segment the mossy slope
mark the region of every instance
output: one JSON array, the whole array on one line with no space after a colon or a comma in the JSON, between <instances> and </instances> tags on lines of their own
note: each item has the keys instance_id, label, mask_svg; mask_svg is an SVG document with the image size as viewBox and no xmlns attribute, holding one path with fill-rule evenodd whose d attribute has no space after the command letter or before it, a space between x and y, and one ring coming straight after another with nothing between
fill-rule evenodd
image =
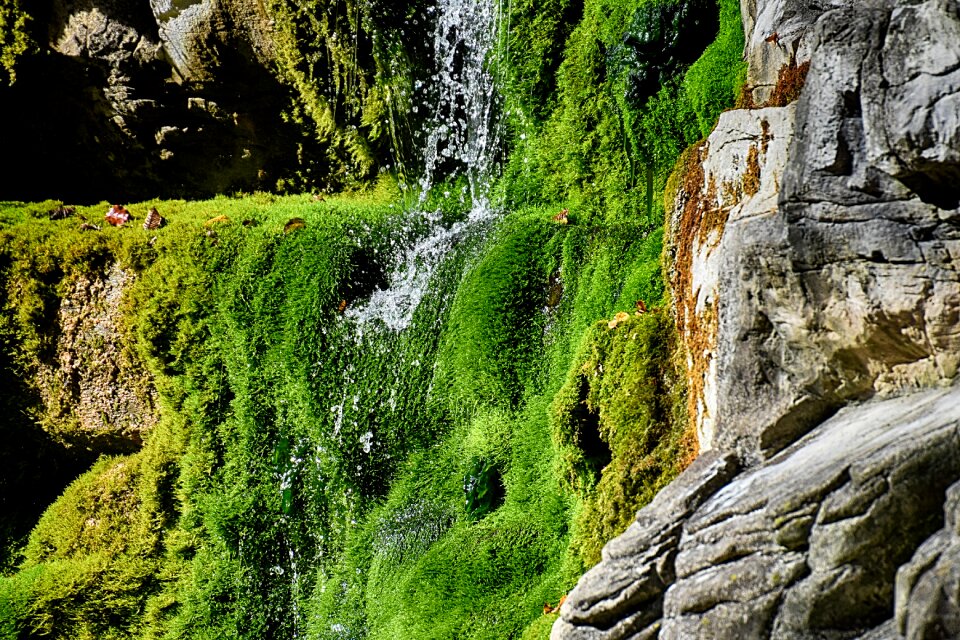
<instances>
[{"instance_id":1,"label":"mossy slope","mask_svg":"<svg viewBox=\"0 0 960 640\"><path fill-rule=\"evenodd\" d=\"M742 37L735 2L718 2L716 38L693 63L670 67L653 92L637 93L622 61L628 36L673 11L674 3L554 0L542 8L512 3L503 67L510 153L497 192L510 214L463 233L434 275L408 329L401 333L355 318L373 291L384 287L404 250L424 232L424 222L398 205L402 196L385 181L375 195L331 200L273 196L157 203L171 224L155 233L133 228L80 233L74 220L54 222L33 214L54 204L0 208L6 374L29 380L30 362L52 358L57 308L72 277L115 262L136 275L124 294L124 342L149 373L158 395L159 421L136 454L103 459L65 491L22 546L11 535L6 547L24 553L18 571L0 580L0 631L7 637L253 638L305 636L319 638L545 638L553 615L544 613L598 557L600 547L696 452L683 423L683 391L660 272L663 183L681 148L705 134L737 88ZM285 68L295 84L309 78L312 61L291 54ZM366 150L343 140L334 144L363 166ZM376 89L357 76L355 97L377 99ZM306 113L323 134L328 103ZM462 206L445 202L447 225L462 216ZM569 225L552 221L562 206L569 209ZM311 16L291 12L287 31ZM0 486L24 487L22 476ZM97 206L78 213L99 218Z\"/></svg>"}]
</instances>

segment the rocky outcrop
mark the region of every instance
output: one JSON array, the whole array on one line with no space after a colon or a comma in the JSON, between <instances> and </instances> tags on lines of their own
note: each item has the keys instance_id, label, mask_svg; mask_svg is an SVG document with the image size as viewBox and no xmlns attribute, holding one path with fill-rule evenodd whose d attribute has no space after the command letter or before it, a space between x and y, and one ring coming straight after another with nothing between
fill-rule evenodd
<instances>
[{"instance_id":1,"label":"rocky outcrop","mask_svg":"<svg viewBox=\"0 0 960 640\"><path fill-rule=\"evenodd\" d=\"M139 448L143 435L155 425L158 419L156 390L146 368L129 347L129 340L121 324L123 296L132 283L135 276L114 263L104 274L79 275L73 282L71 290L60 303L56 351L53 361L39 363L37 379L43 407L42 422L46 430L68 445L99 452L129 452Z\"/></svg>"},{"instance_id":2,"label":"rocky outcrop","mask_svg":"<svg viewBox=\"0 0 960 640\"><path fill-rule=\"evenodd\" d=\"M585 575L568 598L552 638L661 638L666 639L853 638L870 630L891 616L896 576L897 601L905 599L906 584L919 584L918 574L943 581L942 573L931 573L933 551L918 551L910 569L897 570L924 540L943 525L944 492L960 477L960 388L950 388L846 408L792 446L762 464L737 474L735 457L715 450L701 456L687 471L638 514L637 522L604 549L604 561ZM946 555L955 539L944 532L935 535L940 555Z\"/></svg>"},{"instance_id":3,"label":"rocky outcrop","mask_svg":"<svg viewBox=\"0 0 960 640\"><path fill-rule=\"evenodd\" d=\"M673 298L678 330L686 346L689 389L689 418L696 427L701 451L713 449L719 398L718 349L723 348L719 326L724 298L732 280L729 263L756 242L768 242L783 234L778 224L778 193L785 169L788 150L793 139L795 107L729 111L722 114L717 127L708 140L687 153L685 160L685 176L669 225L671 232L665 240L669 267L667 277L673 291L683 293ZM784 274L780 271L755 275L770 278ZM761 260L776 260L776 254L761 256ZM752 269L766 269L765 263L751 265Z\"/></svg>"},{"instance_id":4,"label":"rocky outcrop","mask_svg":"<svg viewBox=\"0 0 960 640\"><path fill-rule=\"evenodd\" d=\"M764 0L743 3L750 79L757 105L769 96L783 67L810 61L800 101L788 106L727 112L706 142L688 153L668 231L669 277L680 336L687 349L691 421L696 425L703 457L681 476L681 486L712 486L709 461L724 460L741 472L690 508L676 508L673 486L662 492L570 595L554 628L553 638L956 638L958 591L955 518L960 434L960 388L955 383L960 356L960 216L958 205L960 17L956 3L937 0L823 6Z\"/></svg>"},{"instance_id":5,"label":"rocky outcrop","mask_svg":"<svg viewBox=\"0 0 960 640\"><path fill-rule=\"evenodd\" d=\"M947 492L944 510L945 527L930 538L917 550L910 562L900 568L897 574L895 608L896 618L887 636L896 639L897 635L909 638L960 638L960 525L957 520L960 513L960 484L953 484Z\"/></svg>"},{"instance_id":6,"label":"rocky outcrop","mask_svg":"<svg viewBox=\"0 0 960 640\"><path fill-rule=\"evenodd\" d=\"M20 150L17 164L7 171L0 195L19 200L54 198L96 202L104 198L125 201L164 194L169 197L196 196L276 186L276 164L296 165L298 132L280 116L290 101L273 68L270 22L263 4L254 0L158 0L141 4L102 0L53 0L30 7L41 46L47 46L47 54L24 59L16 85L0 87L6 115L0 134Z\"/></svg>"},{"instance_id":7,"label":"rocky outcrop","mask_svg":"<svg viewBox=\"0 0 960 640\"><path fill-rule=\"evenodd\" d=\"M810 39L814 54L803 95L795 106L726 113L691 165L672 219L669 246L673 261L670 278L676 301L678 322L690 354L691 418L697 425L702 450L720 445L750 459L761 459L783 447L847 401L935 385L955 378L960 360L958 239L956 206L949 210L950 190L936 186L952 175L958 125L939 106L952 102L951 69L960 64L960 53L951 62L941 48L931 47L927 64L913 59L897 45L926 21L937 25L932 37L951 23L960 28L955 12L942 11L939 20L908 15L936 11L937 2L901 9L839 9L825 15ZM908 125L902 113L934 128L927 136L922 124ZM898 83L936 87L928 91L900 89ZM889 68L926 68L925 72L890 73ZM929 178L916 178L921 166L929 168Z\"/></svg>"},{"instance_id":8,"label":"rocky outcrop","mask_svg":"<svg viewBox=\"0 0 960 640\"><path fill-rule=\"evenodd\" d=\"M761 458L789 443L824 416L848 401L946 383L956 377L960 343L957 321L960 310L960 271L957 264L958 212L929 203L901 181L888 158L908 155L900 147L911 146L923 157L949 157L949 151L935 141L951 132L920 136L892 127L883 114L898 111L926 114L931 127L940 130L935 114L945 96L913 91L912 101L891 105L889 69L917 64L895 47L898 18L905 10L855 8L832 11L817 23L812 45L814 54L804 93L797 104L796 134L782 179L778 210L767 218L728 230L719 286L728 302L718 314L717 399L713 408L716 442L749 458ZM941 11L940 22L958 22L955 9ZM927 50L933 59L943 54L935 47ZM949 63L930 59L931 68Z\"/></svg>"},{"instance_id":9,"label":"rocky outcrop","mask_svg":"<svg viewBox=\"0 0 960 640\"><path fill-rule=\"evenodd\" d=\"M777 85L784 70L792 66L798 66L809 60L811 55L810 28L827 8L845 5L844 0L813 3L800 0L741 0L740 5L746 39L745 56L748 67L746 81L752 103L759 105L764 104L769 100Z\"/></svg>"}]
</instances>

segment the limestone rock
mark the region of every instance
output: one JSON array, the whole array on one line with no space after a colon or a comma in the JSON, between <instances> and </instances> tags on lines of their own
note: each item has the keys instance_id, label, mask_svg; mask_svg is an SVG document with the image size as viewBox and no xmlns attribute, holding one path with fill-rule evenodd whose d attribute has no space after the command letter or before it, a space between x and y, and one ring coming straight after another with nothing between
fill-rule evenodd
<instances>
[{"instance_id":1,"label":"limestone rock","mask_svg":"<svg viewBox=\"0 0 960 640\"><path fill-rule=\"evenodd\" d=\"M828 8L854 4L846 0L832 0L814 3L797 0L741 0L740 4L746 42L745 47L745 57L748 66L746 84L752 89L752 101L758 105L765 104L777 83L781 69L791 64L801 64L811 58L810 31L819 16Z\"/></svg>"},{"instance_id":2,"label":"limestone rock","mask_svg":"<svg viewBox=\"0 0 960 640\"><path fill-rule=\"evenodd\" d=\"M687 348L687 369L689 384L689 416L697 431L701 452L713 448L718 398L718 325L729 257L738 245L772 241L783 234L776 223L778 192L793 134L795 108L791 107L730 111L723 113L712 135L687 158L687 174L668 224L666 251L670 265L667 277L674 294L673 301L678 330ZM787 273L779 264L771 269L769 263L777 261L777 253L758 256L759 264L751 264L748 273L770 277ZM769 290L773 296L783 287Z\"/></svg>"},{"instance_id":3,"label":"limestone rock","mask_svg":"<svg viewBox=\"0 0 960 640\"><path fill-rule=\"evenodd\" d=\"M908 158L904 144L938 165L930 174L943 181L952 169L951 141L958 127L925 138L900 128L896 140L875 106L889 100L883 71L896 63L896 47L882 40L886 26L901 10L862 8L831 11L820 20L810 39L814 56L803 95L795 107L744 112L727 112L701 152L702 179L686 179L670 222L668 246L675 261L670 276L681 335L688 346L692 418L697 425L703 448L718 446L736 450L747 459L760 459L782 448L846 402L878 394L889 395L948 382L956 376L960 355L960 288L958 212L928 203L904 183L906 161L894 167L892 158ZM912 92L914 104L898 103L898 112L929 113L932 125L944 95ZM956 17L932 0L910 10L941 11L940 30ZM770 135L766 156L761 147L750 162L750 148L759 146ZM891 53L880 58L884 45Z\"/></svg>"},{"instance_id":4,"label":"limestone rock","mask_svg":"<svg viewBox=\"0 0 960 640\"><path fill-rule=\"evenodd\" d=\"M945 527L927 540L916 552L910 562L901 567L897 574L895 603L896 629L900 635L910 640L932 638L960 638L960 528L957 523L960 512L960 482L949 488L944 509Z\"/></svg>"},{"instance_id":5,"label":"limestone rock","mask_svg":"<svg viewBox=\"0 0 960 640\"><path fill-rule=\"evenodd\" d=\"M737 468L716 450L703 456L638 515L638 522L605 549L603 562L584 577L565 602L551 638L625 638L645 629L662 639L779 639L888 637L890 610L899 565L909 560L914 549L942 525L944 493L960 476L960 386L846 408L795 444L765 462L726 481Z\"/></svg>"},{"instance_id":6,"label":"limestone rock","mask_svg":"<svg viewBox=\"0 0 960 640\"><path fill-rule=\"evenodd\" d=\"M957 530L960 469L960 236L960 11L956 2L940 0L798 3L787 0L743 1L751 80L757 88L771 87L782 63L810 59L809 72L799 102L783 107L725 113L707 141L689 153L667 229L668 278L680 337L686 349L690 399L688 410L706 457L736 459L744 470L689 509L668 504L677 497L668 486L622 537L607 544L602 560L570 594L552 638L589 638L879 640L960 637L960 534ZM655 513L650 532L641 524ZM693 466L682 479L703 473Z\"/></svg>"},{"instance_id":7,"label":"limestone rock","mask_svg":"<svg viewBox=\"0 0 960 640\"><path fill-rule=\"evenodd\" d=\"M641 510L626 532L604 548L602 563L584 575L561 608L561 615L550 638L594 638L608 640L631 637L656 637L652 624L658 629L664 591L675 578L673 559L680 536L680 524L736 473L738 467L735 458L711 452L702 455L678 478L658 494L652 502ZM644 628L649 628L649 634L644 635Z\"/></svg>"},{"instance_id":8,"label":"limestone rock","mask_svg":"<svg viewBox=\"0 0 960 640\"><path fill-rule=\"evenodd\" d=\"M167 58L180 81L209 81L215 78L220 64L218 45L234 44L233 40L239 40L249 47L258 61L263 64L269 64L272 47L268 32L269 18L263 3L249 0L231 0L227 2L216 2L212 0L150 0L150 5L156 20L159 35Z\"/></svg>"},{"instance_id":9,"label":"limestone rock","mask_svg":"<svg viewBox=\"0 0 960 640\"><path fill-rule=\"evenodd\" d=\"M169 197L192 197L268 187L265 168L281 158L296 157L292 128L283 123L281 113L289 97L274 72L273 45L266 5L256 0L160 0L134 4L117 0L51 0L49 13L39 9L36 18L44 21L50 55L28 58L15 86L0 88L7 118L0 126L0 137L19 151L18 160L0 189L11 200L43 199L52 196L79 201L97 201L104 198L132 201L162 193Z\"/></svg>"}]
</instances>

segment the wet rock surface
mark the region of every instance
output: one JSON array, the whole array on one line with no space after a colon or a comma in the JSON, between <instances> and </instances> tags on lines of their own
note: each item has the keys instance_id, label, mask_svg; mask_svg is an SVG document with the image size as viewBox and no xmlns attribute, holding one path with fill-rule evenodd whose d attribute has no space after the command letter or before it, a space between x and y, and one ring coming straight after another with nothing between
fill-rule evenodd
<instances>
[{"instance_id":1,"label":"wet rock surface","mask_svg":"<svg viewBox=\"0 0 960 640\"><path fill-rule=\"evenodd\" d=\"M803 3L743 2L754 103L763 102L784 63L811 62L799 102L783 107L725 113L708 141L692 152L668 227L669 276L680 335L687 349L691 420L697 425L703 460L727 460L736 471L689 509L673 508L671 486L638 515L638 523L606 547L603 562L585 575L564 605L552 638L780 638L873 640L960 637L960 547L956 519L960 472L960 387L955 383L960 355L960 221L957 186L960 15L955 2ZM697 462L680 477L688 487L707 479L709 464Z\"/></svg>"}]
</instances>

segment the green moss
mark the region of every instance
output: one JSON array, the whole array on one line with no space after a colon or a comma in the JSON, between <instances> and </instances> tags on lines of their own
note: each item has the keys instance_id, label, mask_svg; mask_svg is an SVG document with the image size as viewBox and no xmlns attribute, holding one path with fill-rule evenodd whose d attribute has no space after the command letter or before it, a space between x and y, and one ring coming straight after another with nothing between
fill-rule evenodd
<instances>
[{"instance_id":1,"label":"green moss","mask_svg":"<svg viewBox=\"0 0 960 640\"><path fill-rule=\"evenodd\" d=\"M653 96L630 97L629 68L614 54L628 38L631 29L648 32L660 26L643 24L643 19L655 19L659 14L645 10L654 4L673 5L677 2L585 0L578 24L569 32L549 19L565 9L571 17L572 4L552 5L543 18L525 13L522 7L513 9L511 29L511 66L517 78L507 85L511 152L500 188L509 206L541 202L563 202L584 221L596 218L607 220L639 220L650 230L662 224L662 194L668 174L682 150L710 132L721 110L732 107L746 71L742 59L743 37L738 4L732 0L719 0L719 33L697 61L665 82ZM543 56L532 63L518 58L526 50L543 51ZM526 96L535 86L545 96L531 103ZM559 64L555 53L562 38L566 38ZM541 78L556 69L555 84Z\"/></svg>"},{"instance_id":2,"label":"green moss","mask_svg":"<svg viewBox=\"0 0 960 640\"><path fill-rule=\"evenodd\" d=\"M382 282L396 242L412 241L408 215L385 201L258 197L156 203L170 224L151 234L136 228L79 233L76 221L48 222L28 207L5 208L6 282L8 330L24 361L41 356L55 330L54 313L71 275L119 261L138 274L121 305L132 348L156 381L162 422L136 456L102 461L67 490L34 530L21 571L2 586L9 594L5 624L20 629L54 620L70 633L145 637L261 637L306 631L324 638L337 628L368 637L391 637L406 630L427 637L517 637L573 584L586 559L571 543L571 531L584 498L563 489L548 410L576 358L582 335L600 318L663 297L658 267L660 236L634 224L595 227L554 224L551 209L533 208L504 219L485 238L466 236L435 277L428 296L405 334L375 331L358 342L340 314L341 305L358 306ZM472 509L463 482L477 462L503 489L481 509ZM304 228L284 234L286 220L302 217ZM80 213L98 216L99 206Z\"/></svg>"},{"instance_id":3,"label":"green moss","mask_svg":"<svg viewBox=\"0 0 960 640\"><path fill-rule=\"evenodd\" d=\"M21 572L14 577L0 579L0 599L4 624L22 634L28 631L31 637L70 638L116 638L137 636L143 622L141 616L145 604L156 590L156 577L161 566L162 534L169 523L172 470L176 456L176 438L164 433L155 437L140 454L124 458L102 459L89 471L76 480L46 512L31 534L25 549Z\"/></svg>"},{"instance_id":4,"label":"green moss","mask_svg":"<svg viewBox=\"0 0 960 640\"><path fill-rule=\"evenodd\" d=\"M584 507L577 517L572 547L590 564L599 562L602 545L623 531L632 522L637 511L681 471L693 452L685 449L689 444L684 416L685 399L682 368L677 367L672 323L663 309L641 315L624 316L608 323L602 320L585 338L582 353L568 375L567 382L555 398L552 408L554 436L561 453L560 459L564 477L584 498Z\"/></svg>"},{"instance_id":5,"label":"green moss","mask_svg":"<svg viewBox=\"0 0 960 640\"><path fill-rule=\"evenodd\" d=\"M31 18L24 10L20 0L1 0L0 5L0 63L8 76L11 86L16 80L16 68L18 60L36 46L29 33L27 26Z\"/></svg>"},{"instance_id":6,"label":"green moss","mask_svg":"<svg viewBox=\"0 0 960 640\"><path fill-rule=\"evenodd\" d=\"M744 37L738 2L731 0L719 0L720 16L720 29L715 41L709 45L699 60L692 65L683 78L683 88L687 101L696 117L700 136L705 137L712 131L722 111L733 106L746 77L746 65L743 60Z\"/></svg>"},{"instance_id":7,"label":"green moss","mask_svg":"<svg viewBox=\"0 0 960 640\"><path fill-rule=\"evenodd\" d=\"M735 2L720 1L720 32L698 61L676 73L643 100L626 99L626 79L611 53L650 3L645 0L552 0L545 5L514 2L502 48L510 152L498 190L510 214L460 238L436 272L407 330L396 334L372 321L359 333L354 319L425 227L400 201L417 153L410 108L413 82L425 74L426 25L420 4L342 3L272 1L279 72L299 94L289 113L326 146L314 166L336 175L324 187L364 180L389 156L399 177L383 177L367 192L323 200L262 194L197 202L167 201L129 205L136 216L155 204L170 224L154 232L133 228L80 232L78 218L53 222L44 213L58 203L0 204L0 335L5 347L0 373L29 385L38 365L56 358L59 306L75 279L117 263L137 276L121 301L125 347L149 373L162 419L136 455L98 461L54 502L21 549L10 533L7 565L20 553L20 570L0 580L0 632L10 637L44 633L58 637L219 638L306 637L329 638L546 638L554 617L543 614L543 603L556 603L641 506L678 472L686 457L682 377L677 373L673 329L665 310L632 316L638 300L651 309L665 305L660 259L663 236L659 194L681 149L707 132L739 83L741 37ZM429 196L448 224L464 218L461 185L451 181ZM39 400L28 394L8 406L39 416ZM97 223L104 203L76 212ZM551 220L562 207L569 210L568 225ZM21 477L0 487L11 492L24 485ZM618 311L629 315L608 328Z\"/></svg>"},{"instance_id":8,"label":"green moss","mask_svg":"<svg viewBox=\"0 0 960 640\"><path fill-rule=\"evenodd\" d=\"M320 179L326 191L370 182L382 167L409 181L419 162L416 134L422 121L412 111L415 80L424 78L430 22L425 1L409 0L397 3L315 0L304 2L272 0L266 4L273 21L271 33L278 77L293 89L287 119L305 126L305 136L299 173L288 178L280 186L287 191L314 188ZM307 152L317 146L312 142L320 142L319 152Z\"/></svg>"}]
</instances>

